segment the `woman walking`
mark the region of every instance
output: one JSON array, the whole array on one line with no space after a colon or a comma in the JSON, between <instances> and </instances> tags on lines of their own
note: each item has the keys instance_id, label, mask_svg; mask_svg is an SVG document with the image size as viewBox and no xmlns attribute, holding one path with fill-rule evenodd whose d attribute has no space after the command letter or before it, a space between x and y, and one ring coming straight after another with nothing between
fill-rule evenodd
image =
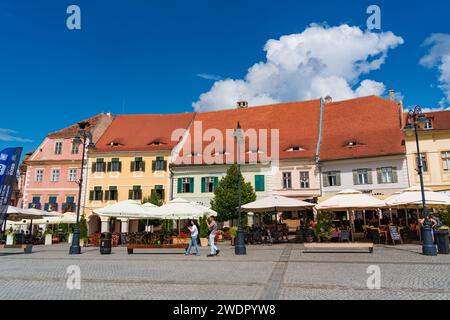
<instances>
[{"instance_id":1,"label":"woman walking","mask_svg":"<svg viewBox=\"0 0 450 320\"><path fill-rule=\"evenodd\" d=\"M191 234L191 239L189 243L189 245L186 251L186 255L190 255L190 253L192 246L195 246L196 252L196 256L200 256L201 254L198 244L198 229L193 220L189 220L187 227L189 230Z\"/></svg>"},{"instance_id":2,"label":"woman walking","mask_svg":"<svg viewBox=\"0 0 450 320\"><path fill-rule=\"evenodd\" d=\"M215 216L212 216L210 217L211 221L209 224L207 220L207 222L209 230L210 230L209 241L211 248L211 252L208 256L208 257L212 257L217 255L221 252L220 251L215 245L215 239L217 232L218 226L216 221L215 220Z\"/></svg>"}]
</instances>

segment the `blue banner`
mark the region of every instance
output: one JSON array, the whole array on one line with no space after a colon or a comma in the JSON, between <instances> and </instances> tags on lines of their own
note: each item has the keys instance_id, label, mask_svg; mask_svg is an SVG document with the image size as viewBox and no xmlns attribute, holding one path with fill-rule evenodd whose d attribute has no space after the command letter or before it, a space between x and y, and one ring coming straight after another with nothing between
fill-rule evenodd
<instances>
[{"instance_id":1,"label":"blue banner","mask_svg":"<svg viewBox=\"0 0 450 320\"><path fill-rule=\"evenodd\" d=\"M7 217L7 210L10 200L12 194L13 188L22 151L22 148L8 148L0 151L0 227L3 227L4 222Z\"/></svg>"}]
</instances>

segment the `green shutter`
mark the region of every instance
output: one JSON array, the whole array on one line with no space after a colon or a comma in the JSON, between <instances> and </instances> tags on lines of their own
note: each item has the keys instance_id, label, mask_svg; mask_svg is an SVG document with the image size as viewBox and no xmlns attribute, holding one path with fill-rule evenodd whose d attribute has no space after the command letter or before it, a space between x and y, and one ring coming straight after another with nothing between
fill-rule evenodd
<instances>
[{"instance_id":1,"label":"green shutter","mask_svg":"<svg viewBox=\"0 0 450 320\"><path fill-rule=\"evenodd\" d=\"M194 193L194 178L192 177L188 179L190 179L190 193Z\"/></svg>"},{"instance_id":2,"label":"green shutter","mask_svg":"<svg viewBox=\"0 0 450 320\"><path fill-rule=\"evenodd\" d=\"M112 162L108 162L107 165L107 172L111 172L112 168Z\"/></svg>"},{"instance_id":3,"label":"green shutter","mask_svg":"<svg viewBox=\"0 0 450 320\"><path fill-rule=\"evenodd\" d=\"M257 192L261 192L265 191L265 176L263 175L255 175L255 191Z\"/></svg>"},{"instance_id":4,"label":"green shutter","mask_svg":"<svg viewBox=\"0 0 450 320\"><path fill-rule=\"evenodd\" d=\"M182 193L182 178L178 178L177 181L178 179L177 187L177 191L179 194Z\"/></svg>"},{"instance_id":5,"label":"green shutter","mask_svg":"<svg viewBox=\"0 0 450 320\"><path fill-rule=\"evenodd\" d=\"M382 184L383 183L382 178L382 169L380 168L378 168L376 169L377 173L377 182L378 184Z\"/></svg>"},{"instance_id":6,"label":"green shutter","mask_svg":"<svg viewBox=\"0 0 450 320\"><path fill-rule=\"evenodd\" d=\"M96 162L93 162L92 165L92 173L95 173L97 168L97 166Z\"/></svg>"},{"instance_id":7,"label":"green shutter","mask_svg":"<svg viewBox=\"0 0 450 320\"><path fill-rule=\"evenodd\" d=\"M122 162L119 162L119 172L123 171L122 170Z\"/></svg>"},{"instance_id":8,"label":"green shutter","mask_svg":"<svg viewBox=\"0 0 450 320\"><path fill-rule=\"evenodd\" d=\"M373 184L372 170L371 169L367 169L368 180L368 184Z\"/></svg>"},{"instance_id":9,"label":"green shutter","mask_svg":"<svg viewBox=\"0 0 450 320\"><path fill-rule=\"evenodd\" d=\"M337 186L341 186L341 180L340 171L336 171L336 184Z\"/></svg>"},{"instance_id":10,"label":"green shutter","mask_svg":"<svg viewBox=\"0 0 450 320\"><path fill-rule=\"evenodd\" d=\"M94 191L90 191L89 194L89 200L92 201L94 200ZM34 202L34 199L33 200Z\"/></svg>"},{"instance_id":11,"label":"green shutter","mask_svg":"<svg viewBox=\"0 0 450 320\"><path fill-rule=\"evenodd\" d=\"M218 177L214 177L214 191L217 190L219 182L219 178Z\"/></svg>"},{"instance_id":12,"label":"green shutter","mask_svg":"<svg viewBox=\"0 0 450 320\"><path fill-rule=\"evenodd\" d=\"M353 183L354 185L358 185L359 184L358 179L358 172L357 170L353 170Z\"/></svg>"},{"instance_id":13,"label":"green shutter","mask_svg":"<svg viewBox=\"0 0 450 320\"><path fill-rule=\"evenodd\" d=\"M156 171L156 162L154 159L152 162L152 171Z\"/></svg>"},{"instance_id":14,"label":"green shutter","mask_svg":"<svg viewBox=\"0 0 450 320\"><path fill-rule=\"evenodd\" d=\"M142 161L140 167L140 171L145 172L145 161Z\"/></svg>"},{"instance_id":15,"label":"green shutter","mask_svg":"<svg viewBox=\"0 0 450 320\"><path fill-rule=\"evenodd\" d=\"M110 200L110 191L106 190L105 193L105 199L106 201Z\"/></svg>"},{"instance_id":16,"label":"green shutter","mask_svg":"<svg viewBox=\"0 0 450 320\"><path fill-rule=\"evenodd\" d=\"M392 167L393 183L397 183L398 182L398 178L397 169L396 167Z\"/></svg>"},{"instance_id":17,"label":"green shutter","mask_svg":"<svg viewBox=\"0 0 450 320\"><path fill-rule=\"evenodd\" d=\"M164 160L164 171L167 171L167 160Z\"/></svg>"},{"instance_id":18,"label":"green shutter","mask_svg":"<svg viewBox=\"0 0 450 320\"><path fill-rule=\"evenodd\" d=\"M206 192L206 177L202 177L201 180L201 192L204 193Z\"/></svg>"},{"instance_id":19,"label":"green shutter","mask_svg":"<svg viewBox=\"0 0 450 320\"><path fill-rule=\"evenodd\" d=\"M325 173L322 173L323 183L323 187L328 187L329 185L328 177L328 173L327 172L323 172Z\"/></svg>"}]
</instances>

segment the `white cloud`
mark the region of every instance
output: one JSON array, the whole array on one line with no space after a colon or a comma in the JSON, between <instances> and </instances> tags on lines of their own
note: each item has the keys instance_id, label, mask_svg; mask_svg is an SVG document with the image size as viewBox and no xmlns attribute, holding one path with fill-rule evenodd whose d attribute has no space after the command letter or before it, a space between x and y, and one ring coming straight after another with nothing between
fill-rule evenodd
<instances>
[{"instance_id":1,"label":"white cloud","mask_svg":"<svg viewBox=\"0 0 450 320\"><path fill-rule=\"evenodd\" d=\"M32 140L23 138L17 137L15 135L17 132L13 130L8 129L0 128L0 141L7 141L24 142L24 143L28 142L32 142Z\"/></svg>"},{"instance_id":2,"label":"white cloud","mask_svg":"<svg viewBox=\"0 0 450 320\"><path fill-rule=\"evenodd\" d=\"M439 71L439 75L438 79L440 84L439 87L444 91L445 97L440 102L441 108L450 103L450 34L433 34L425 40L424 45L427 46L431 46L428 54L421 58L420 63L422 65L429 68L437 67Z\"/></svg>"},{"instance_id":3,"label":"white cloud","mask_svg":"<svg viewBox=\"0 0 450 320\"><path fill-rule=\"evenodd\" d=\"M201 73L197 74L198 77L208 80L212 80L217 81L222 79L222 77L221 76L207 73Z\"/></svg>"},{"instance_id":4,"label":"white cloud","mask_svg":"<svg viewBox=\"0 0 450 320\"><path fill-rule=\"evenodd\" d=\"M388 51L404 43L403 39L390 32L374 33L344 24L336 27L329 27L313 24L301 33L282 36L279 40L270 39L265 45L266 57L267 61L257 63L250 68L244 79L226 79L215 82L210 91L202 94L197 102L193 103L194 110L199 111L227 108L234 108L237 100L247 100L251 106L288 101L298 101L317 98L321 96L331 95L334 100L339 100L372 94L381 95L385 89L385 84L367 79L359 82L361 76L378 69L385 61Z\"/></svg>"}]
</instances>

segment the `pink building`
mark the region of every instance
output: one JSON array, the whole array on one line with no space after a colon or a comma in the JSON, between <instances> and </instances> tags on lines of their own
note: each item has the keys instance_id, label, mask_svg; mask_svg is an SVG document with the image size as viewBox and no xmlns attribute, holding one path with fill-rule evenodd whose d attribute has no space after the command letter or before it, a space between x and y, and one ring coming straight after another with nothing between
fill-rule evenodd
<instances>
[{"instance_id":1,"label":"pink building","mask_svg":"<svg viewBox=\"0 0 450 320\"><path fill-rule=\"evenodd\" d=\"M49 211L70 212L76 212L76 208L78 200L79 187L78 182L80 178L81 170L82 146L78 146L72 143L72 139L77 136L78 130L78 124L74 124L68 128L49 134L35 151L24 160L23 164L22 199L18 205L24 208L29 208L33 207ZM105 114L103 113L86 120L90 123L90 130L94 144L98 140L111 123L113 118L111 114Z\"/></svg>"}]
</instances>

